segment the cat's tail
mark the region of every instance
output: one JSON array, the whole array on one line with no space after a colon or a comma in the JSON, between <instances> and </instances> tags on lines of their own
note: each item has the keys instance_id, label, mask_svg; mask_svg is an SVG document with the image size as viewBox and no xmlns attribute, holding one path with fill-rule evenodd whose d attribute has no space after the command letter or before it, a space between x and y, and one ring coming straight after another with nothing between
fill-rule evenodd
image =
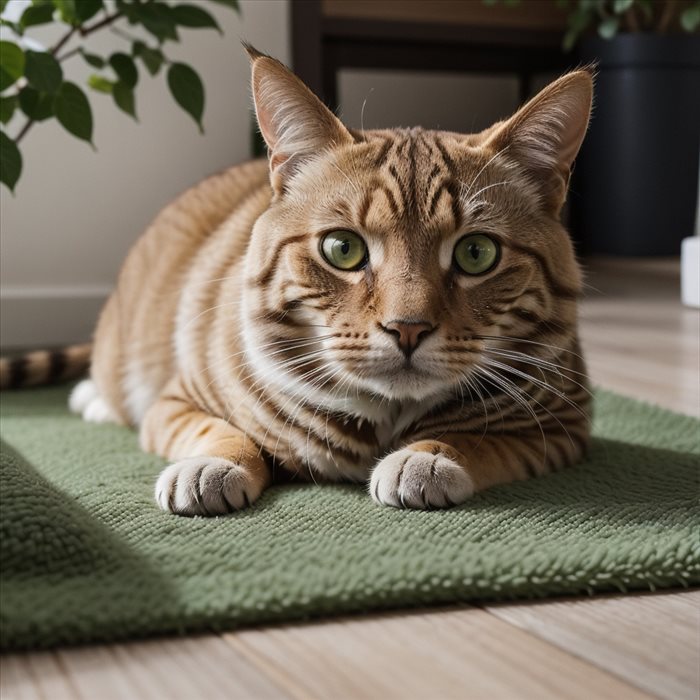
<instances>
[{"instance_id":1,"label":"cat's tail","mask_svg":"<svg viewBox=\"0 0 700 700\"><path fill-rule=\"evenodd\" d=\"M21 388L51 384L79 377L85 373L89 367L92 347L91 343L68 346L54 350L42 350L34 351L15 357L0 357L0 390Z\"/></svg>"}]
</instances>

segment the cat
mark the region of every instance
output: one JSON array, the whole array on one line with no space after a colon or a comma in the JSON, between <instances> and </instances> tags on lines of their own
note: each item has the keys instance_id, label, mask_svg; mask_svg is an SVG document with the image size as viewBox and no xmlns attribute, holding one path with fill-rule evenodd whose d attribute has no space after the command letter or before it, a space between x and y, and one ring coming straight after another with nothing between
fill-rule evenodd
<instances>
[{"instance_id":1,"label":"cat","mask_svg":"<svg viewBox=\"0 0 700 700\"><path fill-rule=\"evenodd\" d=\"M274 471L312 480L366 482L372 499L381 505L420 509L450 507L489 487L542 475L577 463L585 453L590 436L590 393L577 333L577 306L583 280L560 216L572 164L586 132L592 103L592 74L586 69L570 72L549 85L511 117L473 135L413 128L357 131L347 128L294 74L276 60L249 47L255 110L270 158L244 163L208 178L167 205L130 251L96 328L89 378L76 385L69 407L89 421L111 421L137 427L142 448L172 461L156 480L156 502L163 510L185 516L225 514L252 505L272 482ZM5 384L13 368L4 366Z\"/></svg>"}]
</instances>

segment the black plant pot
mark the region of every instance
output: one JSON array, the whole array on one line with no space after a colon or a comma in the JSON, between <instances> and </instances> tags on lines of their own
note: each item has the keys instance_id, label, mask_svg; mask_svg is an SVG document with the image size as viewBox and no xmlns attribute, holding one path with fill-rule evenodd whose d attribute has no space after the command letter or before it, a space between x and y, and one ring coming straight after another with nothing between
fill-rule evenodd
<instances>
[{"instance_id":1,"label":"black plant pot","mask_svg":"<svg viewBox=\"0 0 700 700\"><path fill-rule=\"evenodd\" d=\"M614 40L590 39L583 42L580 52L581 62L598 62L595 103L591 125L575 167L571 189L571 224L579 249L584 253L632 256L679 255L681 239L693 234L698 188L698 163L700 148L700 37L683 35L667 36L634 34L617 36Z\"/></svg>"}]
</instances>

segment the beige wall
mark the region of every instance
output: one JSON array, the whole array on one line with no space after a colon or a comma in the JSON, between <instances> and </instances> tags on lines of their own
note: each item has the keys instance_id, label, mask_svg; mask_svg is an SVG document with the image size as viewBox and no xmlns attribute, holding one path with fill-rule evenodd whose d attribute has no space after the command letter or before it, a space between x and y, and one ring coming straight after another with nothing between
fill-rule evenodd
<instances>
[{"instance_id":1,"label":"beige wall","mask_svg":"<svg viewBox=\"0 0 700 700\"><path fill-rule=\"evenodd\" d=\"M35 126L22 143L24 171L13 198L3 185L0 189L1 278L0 339L5 347L63 343L89 336L97 310L116 277L120 263L129 247L160 207L203 176L249 157L250 131L249 63L238 41L242 38L285 61L290 59L287 0L241 0L242 15L212 3L210 8L224 30L224 37L211 30L182 30L182 45L166 45L167 56L190 63L200 73L206 88L205 135L201 137L194 122L172 100L162 74L153 80L142 70L137 94L138 125L114 107L109 96L93 93L89 95L94 115L96 153L52 122ZM91 36L89 45L104 55L123 48L127 43L108 31ZM81 84L90 71L78 56L63 64L67 77ZM49 44L54 38L43 31L29 32ZM8 130L14 136L22 122L18 117Z\"/></svg>"}]
</instances>

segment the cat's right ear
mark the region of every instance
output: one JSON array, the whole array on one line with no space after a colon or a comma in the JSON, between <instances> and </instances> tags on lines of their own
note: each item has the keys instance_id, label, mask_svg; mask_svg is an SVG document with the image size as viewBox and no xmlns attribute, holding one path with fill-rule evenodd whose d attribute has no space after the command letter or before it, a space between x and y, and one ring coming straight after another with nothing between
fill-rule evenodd
<instances>
[{"instance_id":1,"label":"cat's right ear","mask_svg":"<svg viewBox=\"0 0 700 700\"><path fill-rule=\"evenodd\" d=\"M252 46L244 44L251 60L252 76L252 88L258 125L269 150L272 188L279 193L284 189L285 182L298 168L300 164L324 151L341 145L353 143L353 138L342 123L300 79L278 61L255 50Z\"/></svg>"},{"instance_id":2,"label":"cat's right ear","mask_svg":"<svg viewBox=\"0 0 700 700\"><path fill-rule=\"evenodd\" d=\"M495 151L505 151L525 167L533 182L539 189L541 200L548 209L558 214L564 202L572 166L586 132L591 112L593 92L593 69L583 69L566 74L550 84L528 102L511 118L496 125L487 131L489 135L487 142Z\"/></svg>"}]
</instances>

